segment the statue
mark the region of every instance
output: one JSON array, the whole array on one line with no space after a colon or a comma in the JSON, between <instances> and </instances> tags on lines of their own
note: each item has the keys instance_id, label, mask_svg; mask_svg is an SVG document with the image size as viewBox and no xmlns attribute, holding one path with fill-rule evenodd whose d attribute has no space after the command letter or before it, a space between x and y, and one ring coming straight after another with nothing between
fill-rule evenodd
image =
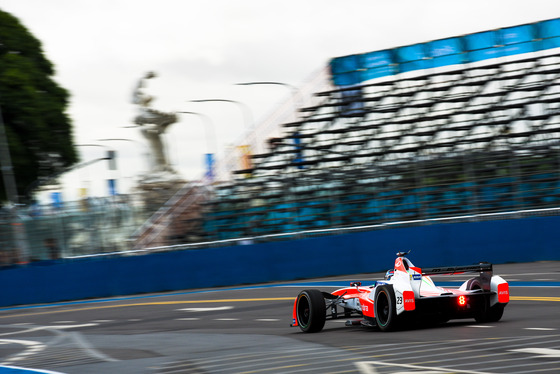
<instances>
[{"instance_id":1,"label":"statue","mask_svg":"<svg viewBox=\"0 0 560 374\"><path fill-rule=\"evenodd\" d=\"M133 93L133 103L139 105L139 114L134 118L134 123L140 126L142 134L148 141L151 152L151 171L158 173L168 173L175 174L175 172L171 167L167 159L162 138L168 126L176 122L178 118L175 113L167 113L155 110L150 107L153 97L148 95L143 92L146 80L156 77L155 72L148 72L139 82Z\"/></svg>"}]
</instances>

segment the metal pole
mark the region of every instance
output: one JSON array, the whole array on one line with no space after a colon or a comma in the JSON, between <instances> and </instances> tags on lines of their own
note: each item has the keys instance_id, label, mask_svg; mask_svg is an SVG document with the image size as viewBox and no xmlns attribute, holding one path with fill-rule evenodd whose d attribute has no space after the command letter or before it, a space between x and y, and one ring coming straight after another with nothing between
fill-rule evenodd
<instances>
[{"instance_id":1,"label":"metal pole","mask_svg":"<svg viewBox=\"0 0 560 374\"><path fill-rule=\"evenodd\" d=\"M106 142L107 141L122 141L131 142L136 144L140 144L144 149L144 153L143 155L145 159L147 167L149 168L150 167L149 162L149 151L145 144L142 143L131 139L123 138L108 138L104 139L97 139L96 141ZM132 126L135 127L139 127L137 126Z\"/></svg>"},{"instance_id":2,"label":"metal pole","mask_svg":"<svg viewBox=\"0 0 560 374\"><path fill-rule=\"evenodd\" d=\"M28 251L27 238L23 224L19 220L16 209L19 202L16 183L6 135L2 113L0 108L0 164L7 200L10 204L9 209L11 216L11 225L16 244L16 248L18 253L19 262L28 262Z\"/></svg>"},{"instance_id":3,"label":"metal pole","mask_svg":"<svg viewBox=\"0 0 560 374\"><path fill-rule=\"evenodd\" d=\"M6 194L6 199L13 204L19 204L16 184L8 143L2 114L0 106L0 164L2 171L3 180L5 188Z\"/></svg>"},{"instance_id":4,"label":"metal pole","mask_svg":"<svg viewBox=\"0 0 560 374\"><path fill-rule=\"evenodd\" d=\"M252 113L249 107L245 104L241 102L233 100L225 99L201 99L199 100L192 100L189 102L225 102L232 103L237 105L241 108L243 115L245 123L246 130L249 131L253 127L254 123Z\"/></svg>"},{"instance_id":5,"label":"metal pole","mask_svg":"<svg viewBox=\"0 0 560 374\"><path fill-rule=\"evenodd\" d=\"M296 87L290 84L285 83L281 82L271 81L261 81L257 82L252 82L236 83L236 85L244 86L257 85L277 85L286 87L290 89L291 91L292 100L294 108L294 117L297 121L298 115L298 109L301 105L297 98L301 98L302 96L300 90Z\"/></svg>"},{"instance_id":6,"label":"metal pole","mask_svg":"<svg viewBox=\"0 0 560 374\"><path fill-rule=\"evenodd\" d=\"M246 133L244 139L246 143L243 148L249 149L249 154L251 148L255 143L251 144L250 136L250 132L254 127L253 117L250 108L245 104L234 100L224 99L217 99L214 98L210 99L206 99L192 100L189 102L223 102L232 103L237 105L241 108L243 116L245 121ZM244 154L241 156L244 161ZM247 151L244 150L243 153Z\"/></svg>"},{"instance_id":7,"label":"metal pole","mask_svg":"<svg viewBox=\"0 0 560 374\"><path fill-rule=\"evenodd\" d=\"M199 117L202 121L204 125L205 130L207 153L212 153L216 154L217 150L217 138L214 125L209 117L201 113L185 111L180 111L176 113L178 113L195 115Z\"/></svg>"}]
</instances>

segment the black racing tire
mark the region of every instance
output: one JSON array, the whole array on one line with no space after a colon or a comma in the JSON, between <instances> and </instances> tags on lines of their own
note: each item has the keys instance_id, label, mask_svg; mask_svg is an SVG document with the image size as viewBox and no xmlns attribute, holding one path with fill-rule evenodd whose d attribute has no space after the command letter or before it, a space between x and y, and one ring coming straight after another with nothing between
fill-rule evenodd
<instances>
[{"instance_id":1,"label":"black racing tire","mask_svg":"<svg viewBox=\"0 0 560 374\"><path fill-rule=\"evenodd\" d=\"M484 309L477 313L474 318L479 323L492 322L496 322L500 320L503 315L505 305L501 304L497 304L491 307L489 305L489 299L485 299ZM470 290L483 289L478 279L474 278L468 281L467 285L467 289Z\"/></svg>"},{"instance_id":2,"label":"black racing tire","mask_svg":"<svg viewBox=\"0 0 560 374\"><path fill-rule=\"evenodd\" d=\"M481 313L476 316L475 315L475 320L480 323L491 322L497 322L502 318L505 306L506 305L500 304L499 303L491 307L487 307L483 314Z\"/></svg>"},{"instance_id":3,"label":"black racing tire","mask_svg":"<svg viewBox=\"0 0 560 374\"><path fill-rule=\"evenodd\" d=\"M479 289L481 290L483 289L481 284L479 280L476 278L472 278L467 281L466 289L469 290L475 290Z\"/></svg>"},{"instance_id":4,"label":"black racing tire","mask_svg":"<svg viewBox=\"0 0 560 374\"><path fill-rule=\"evenodd\" d=\"M311 289L301 291L297 298L296 305L296 316L298 325L303 332L310 333L318 332L323 329L326 319L326 306L323 294L319 290Z\"/></svg>"},{"instance_id":5,"label":"black racing tire","mask_svg":"<svg viewBox=\"0 0 560 374\"><path fill-rule=\"evenodd\" d=\"M384 285L376 288L374 299L374 312L377 326L382 331L390 331L395 329L397 324L396 301L394 291L392 285Z\"/></svg>"}]
</instances>

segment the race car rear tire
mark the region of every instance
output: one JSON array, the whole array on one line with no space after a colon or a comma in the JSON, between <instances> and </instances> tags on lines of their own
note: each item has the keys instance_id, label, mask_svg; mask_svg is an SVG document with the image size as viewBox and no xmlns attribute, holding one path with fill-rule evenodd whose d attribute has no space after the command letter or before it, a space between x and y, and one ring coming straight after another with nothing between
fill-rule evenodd
<instances>
[{"instance_id":1,"label":"race car rear tire","mask_svg":"<svg viewBox=\"0 0 560 374\"><path fill-rule=\"evenodd\" d=\"M475 315L475 320L480 323L489 322L496 322L500 320L503 315L504 309L505 306L501 304L497 304L491 307L487 307L486 311L476 316Z\"/></svg>"},{"instance_id":2,"label":"race car rear tire","mask_svg":"<svg viewBox=\"0 0 560 374\"><path fill-rule=\"evenodd\" d=\"M472 278L467 281L466 289L469 290L475 290L479 289L482 290L483 288L478 278Z\"/></svg>"},{"instance_id":3,"label":"race car rear tire","mask_svg":"<svg viewBox=\"0 0 560 374\"><path fill-rule=\"evenodd\" d=\"M304 290L298 295L296 305L296 314L298 325L303 332L312 333L321 331L324 326L326 318L326 306L324 296L319 290L312 289L310 290Z\"/></svg>"},{"instance_id":4,"label":"race car rear tire","mask_svg":"<svg viewBox=\"0 0 560 374\"><path fill-rule=\"evenodd\" d=\"M484 310L482 310L475 315L475 319L478 323L491 322L496 322L500 320L503 315L504 309L504 304L497 304L491 307L489 305L489 300L485 300ZM467 288L469 290L483 289L480 282L477 278L473 278L468 281Z\"/></svg>"},{"instance_id":5,"label":"race car rear tire","mask_svg":"<svg viewBox=\"0 0 560 374\"><path fill-rule=\"evenodd\" d=\"M395 329L397 317L396 308L396 301L394 291L392 285L384 285L376 288L374 299L374 312L377 325L381 331L390 331Z\"/></svg>"}]
</instances>

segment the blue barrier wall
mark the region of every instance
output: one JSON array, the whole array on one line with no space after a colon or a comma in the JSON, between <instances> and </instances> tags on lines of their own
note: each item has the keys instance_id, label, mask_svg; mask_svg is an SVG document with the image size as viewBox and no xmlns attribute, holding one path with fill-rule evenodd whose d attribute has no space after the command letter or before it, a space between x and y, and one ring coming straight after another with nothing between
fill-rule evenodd
<instances>
[{"instance_id":1,"label":"blue barrier wall","mask_svg":"<svg viewBox=\"0 0 560 374\"><path fill-rule=\"evenodd\" d=\"M161 253L137 256L39 263L23 267L0 271L0 306L43 303L90 298L219 286L225 286L335 275L384 271L392 266L396 251L413 249L409 257L416 266L425 267L469 264L481 261L496 263L559 260L560 217L536 217L512 220L430 225L426 226L390 229L288 241Z\"/></svg>"}]
</instances>

